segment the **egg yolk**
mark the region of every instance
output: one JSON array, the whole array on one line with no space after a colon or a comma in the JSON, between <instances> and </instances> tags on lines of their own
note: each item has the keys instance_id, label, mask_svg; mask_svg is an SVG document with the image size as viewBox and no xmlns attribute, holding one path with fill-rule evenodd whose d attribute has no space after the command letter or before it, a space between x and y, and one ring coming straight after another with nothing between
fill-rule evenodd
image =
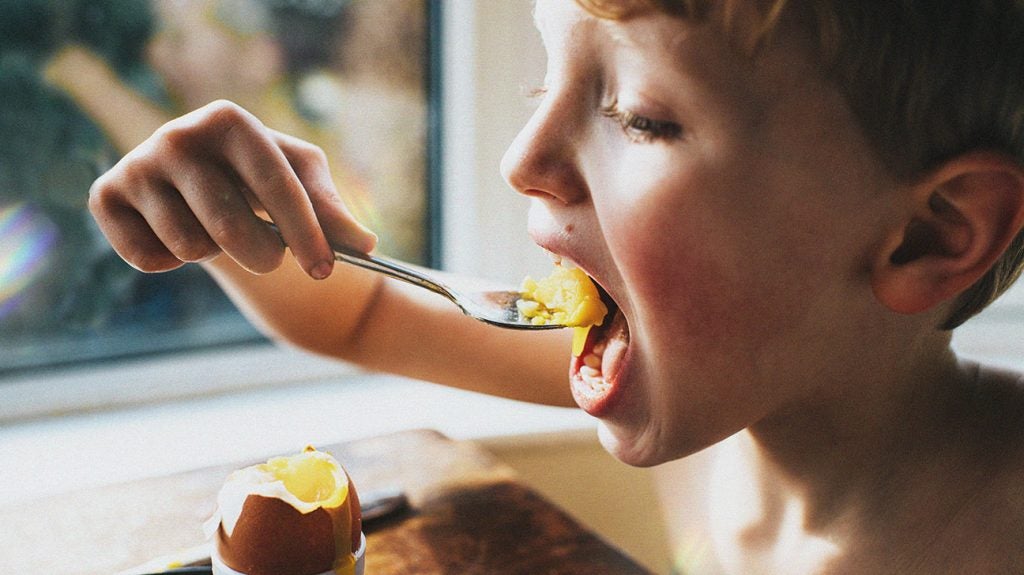
<instances>
[{"instance_id":1,"label":"egg yolk","mask_svg":"<svg viewBox=\"0 0 1024 575\"><path fill-rule=\"evenodd\" d=\"M601 325L608 309L600 298L599 292L590 278L580 269L557 266L548 277L537 281L527 276L521 287L522 297L517 303L518 312L535 325L558 324L574 327L573 347L572 354L578 356L582 351L590 328L595 325Z\"/></svg>"},{"instance_id":2,"label":"egg yolk","mask_svg":"<svg viewBox=\"0 0 1024 575\"><path fill-rule=\"evenodd\" d=\"M347 494L347 481L340 486L338 480L340 476L337 463L323 453L308 446L304 451L292 456L272 458L260 466L283 484L286 490L303 502L319 504L325 507L331 507L341 503Z\"/></svg>"}]
</instances>

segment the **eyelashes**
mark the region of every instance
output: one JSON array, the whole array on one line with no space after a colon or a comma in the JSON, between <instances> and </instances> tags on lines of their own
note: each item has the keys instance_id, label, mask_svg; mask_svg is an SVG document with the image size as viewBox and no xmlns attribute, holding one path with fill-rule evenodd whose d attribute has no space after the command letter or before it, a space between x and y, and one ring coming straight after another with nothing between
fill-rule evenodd
<instances>
[{"instance_id":1,"label":"eyelashes","mask_svg":"<svg viewBox=\"0 0 1024 575\"><path fill-rule=\"evenodd\" d=\"M670 121L657 120L620 107L617 98L600 107L599 112L602 116L614 120L630 140L636 143L651 143L661 141L669 141L679 139L683 136L683 129L680 124ZM544 97L548 91L546 85L525 90L528 99L539 99Z\"/></svg>"},{"instance_id":2,"label":"eyelashes","mask_svg":"<svg viewBox=\"0 0 1024 575\"><path fill-rule=\"evenodd\" d=\"M656 120L625 109L621 109L616 99L610 103L601 107L600 111L602 115L617 121L625 134L633 141L639 143L649 143L659 141L666 141L679 139L682 135L683 131L679 124L669 121Z\"/></svg>"}]
</instances>

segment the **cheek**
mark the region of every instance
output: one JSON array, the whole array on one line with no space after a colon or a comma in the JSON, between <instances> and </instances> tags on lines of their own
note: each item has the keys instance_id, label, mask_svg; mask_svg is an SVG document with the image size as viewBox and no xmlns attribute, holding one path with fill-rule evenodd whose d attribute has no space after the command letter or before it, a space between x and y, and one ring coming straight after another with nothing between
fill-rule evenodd
<instances>
[{"instance_id":1,"label":"cheek","mask_svg":"<svg viewBox=\"0 0 1024 575\"><path fill-rule=\"evenodd\" d=\"M814 282L806 271L820 265L811 255L787 251L786 246L798 246L801 233L794 228L759 230L756 224L744 221L758 215L700 197L681 198L666 191L658 197L648 196L651 209L646 209L643 201L620 207L624 216L607 227L610 237L625 238L616 246L615 255L633 299L635 319L644 325L644 332L660 339L663 345L684 345L709 357L716 355L726 358L745 348L747 352L760 348L772 337L803 321Z\"/></svg>"}]
</instances>

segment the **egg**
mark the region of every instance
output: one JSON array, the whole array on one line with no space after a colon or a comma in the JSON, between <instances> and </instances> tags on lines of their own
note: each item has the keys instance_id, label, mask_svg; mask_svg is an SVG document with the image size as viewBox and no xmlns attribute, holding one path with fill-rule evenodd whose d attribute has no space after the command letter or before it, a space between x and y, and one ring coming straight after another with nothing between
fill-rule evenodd
<instances>
[{"instance_id":1,"label":"egg","mask_svg":"<svg viewBox=\"0 0 1024 575\"><path fill-rule=\"evenodd\" d=\"M345 470L331 454L308 447L298 454L273 458L264 463L237 470L228 476L218 495L216 512L206 524L207 534L214 542L212 557L215 575L359 575L362 571L362 558L365 542L361 530L361 513L356 490Z\"/></svg>"},{"instance_id":2,"label":"egg","mask_svg":"<svg viewBox=\"0 0 1024 575\"><path fill-rule=\"evenodd\" d=\"M573 355L578 355L582 352L590 327L601 324L608 310L592 280L580 269L557 265L552 273L547 277L538 281L528 277L523 282L520 290L523 294L517 304L519 313L536 325L554 323L575 327L572 350Z\"/></svg>"}]
</instances>

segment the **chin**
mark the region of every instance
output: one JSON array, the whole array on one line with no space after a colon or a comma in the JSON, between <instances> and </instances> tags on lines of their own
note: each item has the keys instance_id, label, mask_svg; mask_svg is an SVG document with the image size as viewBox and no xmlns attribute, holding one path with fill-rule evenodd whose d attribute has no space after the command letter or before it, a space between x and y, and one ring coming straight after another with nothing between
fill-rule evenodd
<instances>
[{"instance_id":1,"label":"chin","mask_svg":"<svg viewBox=\"0 0 1024 575\"><path fill-rule=\"evenodd\" d=\"M610 454L623 463L636 467L651 467L677 458L663 453L662 446L658 444L658 433L638 433L634 430L628 430L601 420L598 429L598 435L600 443Z\"/></svg>"},{"instance_id":2,"label":"chin","mask_svg":"<svg viewBox=\"0 0 1024 575\"><path fill-rule=\"evenodd\" d=\"M650 467L687 457L713 445L724 439L730 434L710 436L700 433L688 433L678 429L674 432L651 425L649 421L643 428L612 423L606 420L600 420L598 428L598 438L604 449L621 462L636 467Z\"/></svg>"}]
</instances>

